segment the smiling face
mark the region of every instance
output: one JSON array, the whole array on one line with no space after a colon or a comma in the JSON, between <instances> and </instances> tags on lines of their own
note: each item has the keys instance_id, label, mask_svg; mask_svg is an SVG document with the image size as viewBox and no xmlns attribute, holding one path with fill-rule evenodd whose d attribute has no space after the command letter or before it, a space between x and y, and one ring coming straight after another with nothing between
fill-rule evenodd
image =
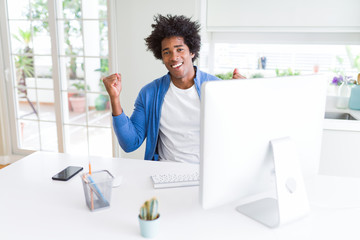
<instances>
[{"instance_id":1,"label":"smiling face","mask_svg":"<svg viewBox=\"0 0 360 240\"><path fill-rule=\"evenodd\" d=\"M188 46L184 43L184 39L181 37L175 36L163 39L161 44L162 46L162 60L166 67L170 73L171 79L175 85L180 88L188 88L192 86L194 82L193 80L195 76L195 72L192 60L194 58L194 54L190 52Z\"/></svg>"}]
</instances>

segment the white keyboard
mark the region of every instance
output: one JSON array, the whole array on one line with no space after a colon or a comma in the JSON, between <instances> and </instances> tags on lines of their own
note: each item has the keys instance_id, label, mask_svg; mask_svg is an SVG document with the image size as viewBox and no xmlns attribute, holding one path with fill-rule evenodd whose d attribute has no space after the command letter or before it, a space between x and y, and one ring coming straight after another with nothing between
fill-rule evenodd
<instances>
[{"instance_id":1,"label":"white keyboard","mask_svg":"<svg viewBox=\"0 0 360 240\"><path fill-rule=\"evenodd\" d=\"M168 174L158 174L151 176L151 178L153 182L154 188L158 189L159 188L167 188L182 187L195 186L199 186L199 173L197 172L192 172L194 173L182 174L176 174L172 173Z\"/></svg>"}]
</instances>

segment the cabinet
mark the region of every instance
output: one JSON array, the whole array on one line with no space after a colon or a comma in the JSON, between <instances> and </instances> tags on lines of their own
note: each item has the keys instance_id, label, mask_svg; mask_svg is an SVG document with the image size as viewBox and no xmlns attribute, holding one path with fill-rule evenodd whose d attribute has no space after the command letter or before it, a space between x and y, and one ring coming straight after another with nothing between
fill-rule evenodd
<instances>
[{"instance_id":1,"label":"cabinet","mask_svg":"<svg viewBox=\"0 0 360 240\"><path fill-rule=\"evenodd\" d=\"M319 171L320 174L328 175L341 176L356 177L360 177L360 149L359 145L360 141L360 132L355 131L351 131L333 130L324 129L322 143Z\"/></svg>"},{"instance_id":2,"label":"cabinet","mask_svg":"<svg viewBox=\"0 0 360 240\"><path fill-rule=\"evenodd\" d=\"M360 131L352 131L340 130L324 129L323 133L321 155L320 159L319 172L320 174L338 176L356 177L360 177L360 149L359 145L360 141Z\"/></svg>"},{"instance_id":3,"label":"cabinet","mask_svg":"<svg viewBox=\"0 0 360 240\"><path fill-rule=\"evenodd\" d=\"M274 30L278 31L285 27L287 30L294 31L297 29L303 31L332 32L358 32L360 25L360 16L358 11L360 8L360 1L356 0L319 0L315 1L311 0L294 1L278 0L265 1L261 0L207 0L207 29L215 32L217 28L226 29L231 28L246 29L255 27L267 30Z\"/></svg>"},{"instance_id":4,"label":"cabinet","mask_svg":"<svg viewBox=\"0 0 360 240\"><path fill-rule=\"evenodd\" d=\"M337 97L327 96L326 112L339 113L350 113L356 120L324 119L324 127L322 141L322 145L319 169L320 174L337 176L360 177L360 111L345 109L340 109L336 108Z\"/></svg>"}]
</instances>

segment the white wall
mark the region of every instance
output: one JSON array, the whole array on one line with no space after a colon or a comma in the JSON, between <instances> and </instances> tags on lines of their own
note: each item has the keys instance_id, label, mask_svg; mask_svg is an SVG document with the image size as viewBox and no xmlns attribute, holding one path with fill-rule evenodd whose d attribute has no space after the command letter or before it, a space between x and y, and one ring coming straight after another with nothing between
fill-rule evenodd
<instances>
[{"instance_id":1,"label":"white wall","mask_svg":"<svg viewBox=\"0 0 360 240\"><path fill-rule=\"evenodd\" d=\"M183 15L197 19L198 15L198 4L199 0L185 0L181 1L165 0L131 0L116 0L117 35L118 71L122 76L122 85L121 102L123 109L129 117L134 109L134 103L139 91L144 85L161 76L167 74L167 70L160 60L155 59L151 52L147 52L144 39L152 32L151 24L154 24L153 17L157 14L170 14ZM137 158L144 159L145 142L137 151L128 154L121 152L121 157L132 158Z\"/></svg>"}]
</instances>

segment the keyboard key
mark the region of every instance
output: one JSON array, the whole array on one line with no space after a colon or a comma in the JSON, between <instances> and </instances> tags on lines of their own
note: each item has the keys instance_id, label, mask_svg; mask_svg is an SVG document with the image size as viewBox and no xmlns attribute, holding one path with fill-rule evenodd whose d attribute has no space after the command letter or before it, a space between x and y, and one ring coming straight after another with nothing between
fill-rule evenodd
<instances>
[{"instance_id":1,"label":"keyboard key","mask_svg":"<svg viewBox=\"0 0 360 240\"><path fill-rule=\"evenodd\" d=\"M176 174L172 173L168 174L158 174L151 176L153 182L154 188L158 189L159 188L165 188L184 187L195 186L199 186L199 175L198 171L193 173L187 174Z\"/></svg>"}]
</instances>

